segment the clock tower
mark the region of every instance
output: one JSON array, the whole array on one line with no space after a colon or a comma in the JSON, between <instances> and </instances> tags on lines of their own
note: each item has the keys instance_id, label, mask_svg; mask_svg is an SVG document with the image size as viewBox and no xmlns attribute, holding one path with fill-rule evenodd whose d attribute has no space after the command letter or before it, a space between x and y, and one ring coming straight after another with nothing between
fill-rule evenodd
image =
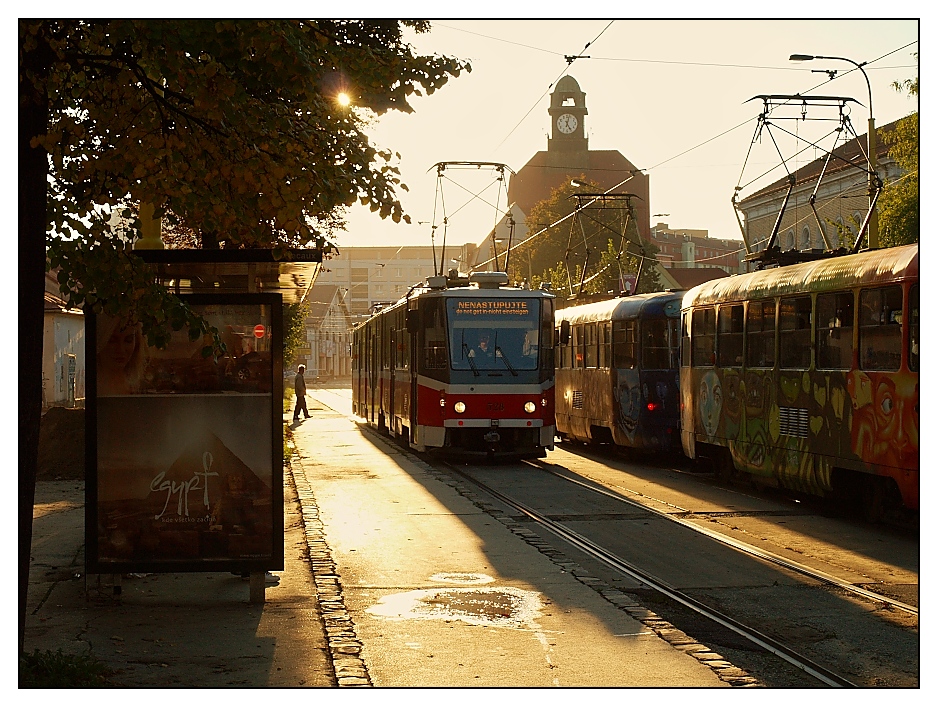
<instances>
[{"instance_id":1,"label":"clock tower","mask_svg":"<svg viewBox=\"0 0 938 707\"><path fill-rule=\"evenodd\" d=\"M637 196L633 201L637 225L643 237L650 238L649 177L617 150L589 148L584 122L587 112L584 93L575 78L568 75L560 79L550 97L549 114L551 129L546 150L537 151L519 171L509 177L508 200L525 214L538 202L550 197L553 190L559 187L569 186L572 179L585 179L596 185L600 191L627 192Z\"/></svg>"},{"instance_id":2,"label":"clock tower","mask_svg":"<svg viewBox=\"0 0 938 707\"><path fill-rule=\"evenodd\" d=\"M584 118L587 113L585 102L585 94L572 76L566 75L559 80L554 91L551 95L551 102L548 110L551 121L551 135L548 141L548 152L577 152L588 153L588 139L585 132Z\"/></svg>"}]
</instances>

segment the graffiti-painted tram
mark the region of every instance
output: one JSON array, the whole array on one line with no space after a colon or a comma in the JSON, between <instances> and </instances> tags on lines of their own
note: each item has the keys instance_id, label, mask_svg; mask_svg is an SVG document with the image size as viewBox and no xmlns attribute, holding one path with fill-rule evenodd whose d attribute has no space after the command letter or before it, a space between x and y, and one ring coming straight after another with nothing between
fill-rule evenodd
<instances>
[{"instance_id":1,"label":"graffiti-painted tram","mask_svg":"<svg viewBox=\"0 0 938 707\"><path fill-rule=\"evenodd\" d=\"M913 510L919 507L919 260L917 244L823 259L711 281L689 290L682 301L682 444L687 457L711 459L723 475L744 474L757 483L860 502L869 517L878 517L892 502Z\"/></svg>"},{"instance_id":2,"label":"graffiti-painted tram","mask_svg":"<svg viewBox=\"0 0 938 707\"><path fill-rule=\"evenodd\" d=\"M352 402L354 414L418 451L436 450L489 457L543 457L554 445L554 296L545 292L508 287L508 276L500 272L480 272L463 279L436 275L395 304L384 308L353 330L352 356L353 360Z\"/></svg>"},{"instance_id":3,"label":"graffiti-painted tram","mask_svg":"<svg viewBox=\"0 0 938 707\"><path fill-rule=\"evenodd\" d=\"M640 450L680 452L679 421L679 327L682 292L661 292L619 298L558 309L556 316L558 347L556 378L556 417L560 438L596 443L609 443Z\"/></svg>"}]
</instances>

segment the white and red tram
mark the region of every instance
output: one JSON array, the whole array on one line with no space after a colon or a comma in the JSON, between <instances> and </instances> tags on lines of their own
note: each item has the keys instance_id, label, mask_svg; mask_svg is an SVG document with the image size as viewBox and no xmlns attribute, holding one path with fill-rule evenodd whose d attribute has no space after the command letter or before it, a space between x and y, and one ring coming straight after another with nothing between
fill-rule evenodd
<instances>
[{"instance_id":1,"label":"white and red tram","mask_svg":"<svg viewBox=\"0 0 938 707\"><path fill-rule=\"evenodd\" d=\"M487 457L543 457L554 445L554 295L544 292L507 286L508 276L501 272L477 272L466 278L435 276L396 303L384 307L352 331L352 411L369 424L420 451L434 450Z\"/></svg>"}]
</instances>

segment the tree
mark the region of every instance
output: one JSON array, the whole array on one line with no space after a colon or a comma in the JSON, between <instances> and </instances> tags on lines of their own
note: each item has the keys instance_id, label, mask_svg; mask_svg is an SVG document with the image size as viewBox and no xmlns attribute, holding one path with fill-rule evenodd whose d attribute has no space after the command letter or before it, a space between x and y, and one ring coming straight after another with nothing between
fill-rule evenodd
<instances>
[{"instance_id":1,"label":"tree","mask_svg":"<svg viewBox=\"0 0 938 707\"><path fill-rule=\"evenodd\" d=\"M309 313L309 305L305 302L284 305L282 314L283 330L283 360L285 368L291 365L295 361L298 349L303 348L306 343L306 326L305 321Z\"/></svg>"},{"instance_id":2,"label":"tree","mask_svg":"<svg viewBox=\"0 0 938 707\"><path fill-rule=\"evenodd\" d=\"M371 144L365 132L372 116L391 110L411 111L407 96L434 92L470 65L449 57L415 55L404 39L404 30L429 31L429 23L416 21L282 20L23 20L19 22L19 122L20 448L20 650L23 644L41 394L42 293L45 267L60 267L60 284L69 303L140 320L151 345L163 345L172 331L187 327L193 340L206 333L205 324L174 296L153 284L148 271L129 246L141 233L138 203L205 245L284 247L313 245L329 250L329 229L347 206L359 201L385 217L407 220L395 193L402 188L394 155ZM350 108L336 100L341 92L353 99ZM116 232L110 224L115 214L125 219Z\"/></svg>"},{"instance_id":3,"label":"tree","mask_svg":"<svg viewBox=\"0 0 938 707\"><path fill-rule=\"evenodd\" d=\"M591 205L584 199L584 208L574 215L578 202L576 194L599 194L603 190L597 185L588 183L583 175L577 181L584 186L573 186L572 182L567 182L554 189L549 197L533 205L527 219L528 235L544 232L512 250L510 279L519 281L526 278L533 286L548 286L553 290L570 292L571 282L575 293L583 277L583 293L620 292L620 274L637 273L642 253L647 257L639 288L643 292L655 291L661 287L650 263L658 249L649 243L642 244L635 219L629 216L624 199L595 200Z\"/></svg>"},{"instance_id":4,"label":"tree","mask_svg":"<svg viewBox=\"0 0 938 707\"><path fill-rule=\"evenodd\" d=\"M889 153L902 171L902 175L885 186L879 201L880 242L885 247L919 242L919 125L918 112L915 112L897 122L895 129L883 137L890 146ZM918 78L894 84L896 91L906 91L910 97L918 97Z\"/></svg>"}]
</instances>

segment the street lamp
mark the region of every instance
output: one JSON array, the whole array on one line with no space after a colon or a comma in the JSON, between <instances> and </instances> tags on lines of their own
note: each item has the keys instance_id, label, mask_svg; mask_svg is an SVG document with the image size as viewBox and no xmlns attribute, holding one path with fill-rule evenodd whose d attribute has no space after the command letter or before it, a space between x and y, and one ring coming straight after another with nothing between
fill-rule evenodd
<instances>
[{"instance_id":1,"label":"street lamp","mask_svg":"<svg viewBox=\"0 0 938 707\"><path fill-rule=\"evenodd\" d=\"M869 97L868 141L868 152L871 169L868 182L869 196L871 211L868 229L868 243L870 249L879 248L879 239L878 216L875 206L875 202L878 177L876 173L877 169L876 142L875 122L873 113L872 94L870 82L864 67L868 62L859 63L844 57L798 54L791 54L789 60L799 62L817 59L826 60L839 60L849 62L862 72L867 84Z\"/></svg>"}]
</instances>

